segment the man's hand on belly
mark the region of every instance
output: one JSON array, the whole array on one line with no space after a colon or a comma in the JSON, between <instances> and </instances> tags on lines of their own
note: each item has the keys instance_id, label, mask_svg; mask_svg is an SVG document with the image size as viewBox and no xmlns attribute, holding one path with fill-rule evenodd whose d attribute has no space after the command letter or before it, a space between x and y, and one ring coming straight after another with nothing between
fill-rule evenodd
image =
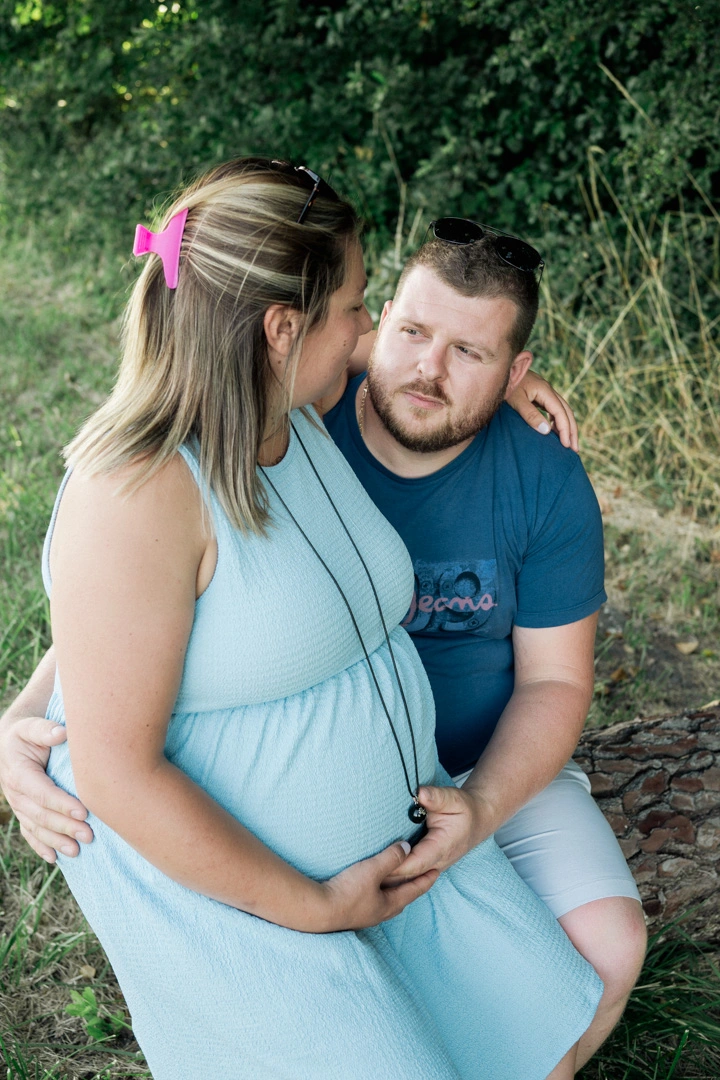
<instances>
[{"instance_id":1,"label":"man's hand on belly","mask_svg":"<svg viewBox=\"0 0 720 1080\"><path fill-rule=\"evenodd\" d=\"M427 833L417 844L402 865L401 872L390 877L382 884L391 885L419 876L430 870L443 871L463 857L466 853L492 834L491 815L483 805L482 797L477 793L471 794L455 787L424 786L419 789L419 801L427 810Z\"/></svg>"},{"instance_id":2,"label":"man's hand on belly","mask_svg":"<svg viewBox=\"0 0 720 1080\"><path fill-rule=\"evenodd\" d=\"M40 662L27 686L0 719L0 788L20 822L21 833L36 852L49 863L56 862L56 849L71 857L78 854L79 842L89 843L94 835L85 820L88 812L77 799L55 786L45 772L51 748L65 741L66 729L44 718L52 692L55 675L54 651L52 647Z\"/></svg>"}]
</instances>

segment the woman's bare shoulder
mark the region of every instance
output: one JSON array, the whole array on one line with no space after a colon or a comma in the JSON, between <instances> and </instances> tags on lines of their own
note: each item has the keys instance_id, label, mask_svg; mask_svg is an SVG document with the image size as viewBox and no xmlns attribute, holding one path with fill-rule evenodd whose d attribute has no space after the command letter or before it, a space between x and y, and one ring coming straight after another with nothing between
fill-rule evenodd
<instances>
[{"instance_id":1,"label":"woman's bare shoulder","mask_svg":"<svg viewBox=\"0 0 720 1080\"><path fill-rule=\"evenodd\" d=\"M90 502L97 506L98 512L107 512L130 517L140 512L156 519L168 513L175 514L179 512L200 513L202 500L196 481L181 454L176 453L167 461L149 472L146 459L137 459L109 472L92 472L74 468L67 482L61 505Z\"/></svg>"},{"instance_id":2,"label":"woman's bare shoulder","mask_svg":"<svg viewBox=\"0 0 720 1080\"><path fill-rule=\"evenodd\" d=\"M51 552L51 566L66 545L86 551L90 548L115 549L119 543L134 551L149 550L158 545L172 555L201 559L208 542L207 515L203 514L201 494L188 467L180 454L175 455L145 479L146 462L134 461L109 473L91 473L85 470L74 470L68 479L57 515Z\"/></svg>"}]
</instances>

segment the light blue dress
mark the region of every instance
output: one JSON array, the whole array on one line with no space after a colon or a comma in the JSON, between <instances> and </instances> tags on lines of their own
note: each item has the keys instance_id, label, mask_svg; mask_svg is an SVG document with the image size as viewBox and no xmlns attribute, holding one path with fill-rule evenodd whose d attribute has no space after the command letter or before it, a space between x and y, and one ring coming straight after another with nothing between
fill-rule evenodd
<instances>
[{"instance_id":1,"label":"light blue dress","mask_svg":"<svg viewBox=\"0 0 720 1080\"><path fill-rule=\"evenodd\" d=\"M88 818L96 838L76 859L58 858L70 888L109 956L132 1014L133 1029L157 1080L543 1080L593 1019L603 985L544 906L516 874L491 838L476 848L395 919L369 930L318 935L295 932L197 894L166 877L96 817ZM179 693L167 735L166 755L275 852L312 878L325 879L417 830L406 815L410 801L398 752L345 606L336 587L273 494L270 501L274 523L267 538L239 534L210 495L219 553L215 575L197 604ZM403 543L370 501L332 441L299 412L292 418L375 579L412 717L421 783L450 783L436 756L431 691L416 650L400 624L407 610L413 583L412 565ZM286 456L268 475L342 585L364 636L414 783L410 736L376 608L364 571L293 434ZM64 789L76 793L67 744L52 749L49 773ZM59 682L47 714L58 723L65 722ZM48 552L61 487L42 562L49 591ZM194 455L183 449L183 456L198 480Z\"/></svg>"}]
</instances>

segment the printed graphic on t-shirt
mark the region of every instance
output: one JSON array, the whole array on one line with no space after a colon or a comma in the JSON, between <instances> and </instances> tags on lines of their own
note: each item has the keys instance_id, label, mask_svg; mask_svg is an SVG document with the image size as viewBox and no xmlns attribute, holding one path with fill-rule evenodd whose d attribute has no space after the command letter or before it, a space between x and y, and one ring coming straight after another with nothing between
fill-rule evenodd
<instances>
[{"instance_id":1,"label":"printed graphic on t-shirt","mask_svg":"<svg viewBox=\"0 0 720 1080\"><path fill-rule=\"evenodd\" d=\"M454 631L473 632L481 629L497 605L497 562L493 559L448 564L414 561L415 587L410 608L401 625L410 633L434 631Z\"/></svg>"}]
</instances>

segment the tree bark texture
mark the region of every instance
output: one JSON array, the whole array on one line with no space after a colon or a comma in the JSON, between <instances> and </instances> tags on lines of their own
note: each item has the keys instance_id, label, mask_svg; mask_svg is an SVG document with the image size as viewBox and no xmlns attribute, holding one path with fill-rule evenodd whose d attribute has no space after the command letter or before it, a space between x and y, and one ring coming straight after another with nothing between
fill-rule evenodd
<instances>
[{"instance_id":1,"label":"tree bark texture","mask_svg":"<svg viewBox=\"0 0 720 1080\"><path fill-rule=\"evenodd\" d=\"M720 942L720 895L718 891L718 869L720 865L720 709L710 708L673 717L655 717L620 723L604 729L586 731L573 757L589 776L595 798L617 836L638 885L651 934L686 913L681 928L697 939Z\"/></svg>"}]
</instances>

